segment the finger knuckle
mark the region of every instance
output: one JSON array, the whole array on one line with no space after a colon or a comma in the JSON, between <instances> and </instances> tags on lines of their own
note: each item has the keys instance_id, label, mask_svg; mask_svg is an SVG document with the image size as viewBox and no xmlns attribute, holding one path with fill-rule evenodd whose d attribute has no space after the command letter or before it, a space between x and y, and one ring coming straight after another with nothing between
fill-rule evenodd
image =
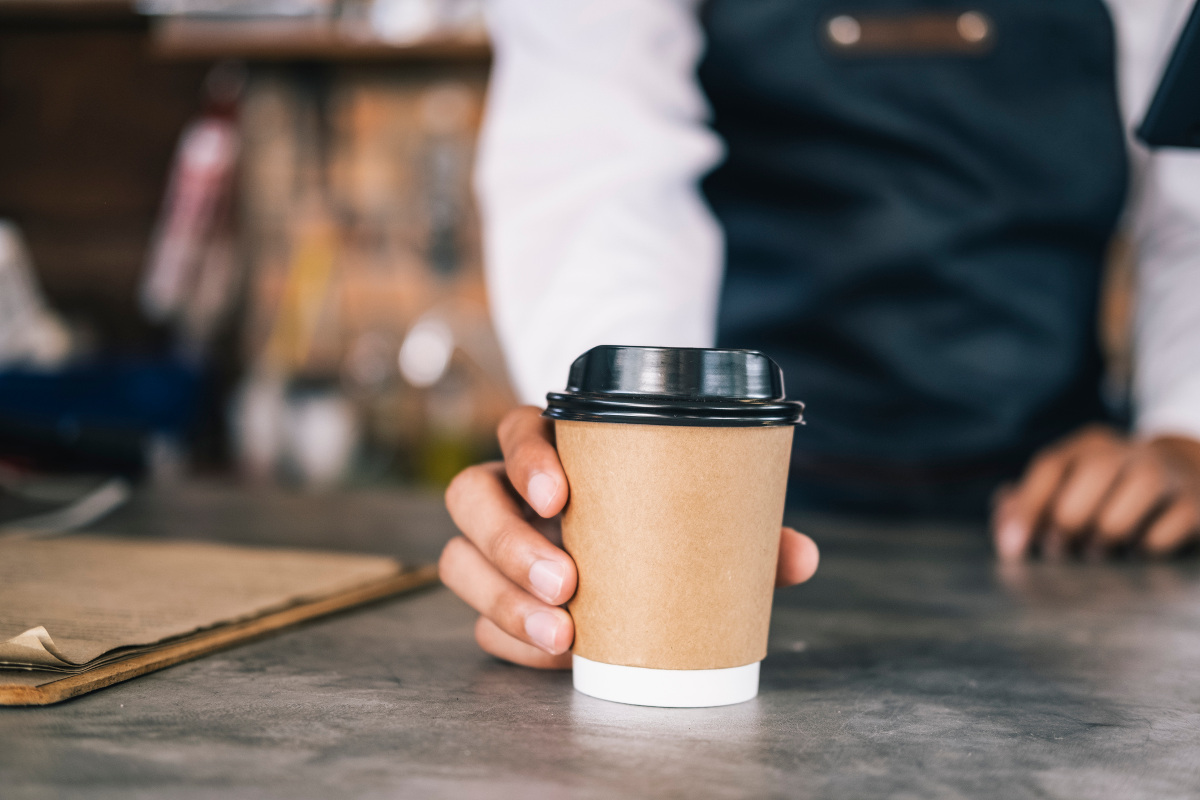
<instances>
[{"instance_id":1,"label":"finger knuckle","mask_svg":"<svg viewBox=\"0 0 1200 800\"><path fill-rule=\"evenodd\" d=\"M525 636L524 627L524 616L521 612L523 601L522 593L514 587L507 587L495 592L488 605L486 614L498 627L512 635L521 638Z\"/></svg>"},{"instance_id":2,"label":"finger knuckle","mask_svg":"<svg viewBox=\"0 0 1200 800\"><path fill-rule=\"evenodd\" d=\"M446 505L450 508L458 507L464 498L470 495L471 486L477 481L479 468L476 464L461 471L452 479L445 492Z\"/></svg>"},{"instance_id":3,"label":"finger knuckle","mask_svg":"<svg viewBox=\"0 0 1200 800\"><path fill-rule=\"evenodd\" d=\"M1054 505L1051 511L1050 518L1055 527L1065 532L1075 532L1081 529L1086 522L1086 510L1082 509L1077 503L1060 501Z\"/></svg>"},{"instance_id":4,"label":"finger knuckle","mask_svg":"<svg viewBox=\"0 0 1200 800\"><path fill-rule=\"evenodd\" d=\"M446 505L452 511L459 509L472 502L493 478L493 476L488 464L476 464L463 470L453 478L446 491Z\"/></svg>"},{"instance_id":5,"label":"finger knuckle","mask_svg":"<svg viewBox=\"0 0 1200 800\"><path fill-rule=\"evenodd\" d=\"M463 537L458 536L449 540L443 548L438 560L439 577L445 583L453 579L458 564L461 560L463 546L467 544Z\"/></svg>"},{"instance_id":6,"label":"finger knuckle","mask_svg":"<svg viewBox=\"0 0 1200 800\"><path fill-rule=\"evenodd\" d=\"M529 406L522 406L508 412L501 420L497 428L497 435L502 445L510 441L515 437L519 436L520 431L530 417L531 412L536 414L537 410Z\"/></svg>"},{"instance_id":7,"label":"finger knuckle","mask_svg":"<svg viewBox=\"0 0 1200 800\"><path fill-rule=\"evenodd\" d=\"M529 477L535 472L538 465L535 448L531 447L529 442L520 442L513 450L506 460L510 475Z\"/></svg>"},{"instance_id":8,"label":"finger knuckle","mask_svg":"<svg viewBox=\"0 0 1200 800\"><path fill-rule=\"evenodd\" d=\"M1143 545L1146 551L1155 555L1164 555L1171 552L1177 547L1179 543L1175 535L1171 533L1161 533L1156 531L1146 537Z\"/></svg>"},{"instance_id":9,"label":"finger knuckle","mask_svg":"<svg viewBox=\"0 0 1200 800\"><path fill-rule=\"evenodd\" d=\"M1084 428L1079 439L1085 443L1105 445L1112 444L1118 441L1118 437L1113 429L1107 425L1099 424L1091 424Z\"/></svg>"},{"instance_id":10,"label":"finger knuckle","mask_svg":"<svg viewBox=\"0 0 1200 800\"><path fill-rule=\"evenodd\" d=\"M500 421L497 427L497 437L503 443L511 437L512 429L519 419L519 408L505 414Z\"/></svg>"},{"instance_id":11,"label":"finger knuckle","mask_svg":"<svg viewBox=\"0 0 1200 800\"><path fill-rule=\"evenodd\" d=\"M1128 534L1134 523L1123 513L1106 509L1098 518L1096 522L1096 529L1099 537L1107 541L1111 541L1123 538Z\"/></svg>"},{"instance_id":12,"label":"finger knuckle","mask_svg":"<svg viewBox=\"0 0 1200 800\"><path fill-rule=\"evenodd\" d=\"M520 559L520 554L523 549L524 539L518 526L513 522L504 522L498 525L489 541L488 552L488 559L499 566L516 564Z\"/></svg>"},{"instance_id":13,"label":"finger knuckle","mask_svg":"<svg viewBox=\"0 0 1200 800\"><path fill-rule=\"evenodd\" d=\"M469 472L475 467L469 467L457 473L447 486L444 495L444 501L447 508L452 510L459 506L465 489L465 484L470 481Z\"/></svg>"},{"instance_id":14,"label":"finger knuckle","mask_svg":"<svg viewBox=\"0 0 1200 800\"><path fill-rule=\"evenodd\" d=\"M1128 464L1128 471L1130 476L1145 484L1157 484L1162 482L1168 474L1162 461L1155 455L1149 452L1143 451L1135 455Z\"/></svg>"},{"instance_id":15,"label":"finger knuckle","mask_svg":"<svg viewBox=\"0 0 1200 800\"><path fill-rule=\"evenodd\" d=\"M1181 501L1179 515L1181 528L1188 532L1196 532L1200 525L1200 506L1195 499L1190 497Z\"/></svg>"},{"instance_id":16,"label":"finger knuckle","mask_svg":"<svg viewBox=\"0 0 1200 800\"><path fill-rule=\"evenodd\" d=\"M491 648L491 641L493 637L489 622L485 616L481 615L477 617L474 627L474 637L478 645L487 652L496 655Z\"/></svg>"},{"instance_id":17,"label":"finger knuckle","mask_svg":"<svg viewBox=\"0 0 1200 800\"><path fill-rule=\"evenodd\" d=\"M1053 479L1061 469L1066 457L1064 452L1055 448L1036 457L1029 467L1026 474L1026 483L1039 483Z\"/></svg>"},{"instance_id":18,"label":"finger knuckle","mask_svg":"<svg viewBox=\"0 0 1200 800\"><path fill-rule=\"evenodd\" d=\"M1027 483L1032 478L1044 473L1055 466L1062 458L1062 445L1053 445L1034 455L1027 464L1020 483Z\"/></svg>"},{"instance_id":19,"label":"finger knuckle","mask_svg":"<svg viewBox=\"0 0 1200 800\"><path fill-rule=\"evenodd\" d=\"M510 660L509 654L505 653L502 643L505 637L505 633L501 630L485 616L481 615L477 620L474 629L474 637L477 644L484 652L496 658Z\"/></svg>"},{"instance_id":20,"label":"finger knuckle","mask_svg":"<svg viewBox=\"0 0 1200 800\"><path fill-rule=\"evenodd\" d=\"M1148 476L1154 488L1161 494L1173 494L1178 487L1177 486L1171 471L1165 464L1156 459L1148 470Z\"/></svg>"},{"instance_id":21,"label":"finger knuckle","mask_svg":"<svg viewBox=\"0 0 1200 800\"><path fill-rule=\"evenodd\" d=\"M1197 522L1200 518L1191 504L1181 503L1170 508L1148 532L1144 544L1146 550L1157 555L1163 555L1173 552L1195 536L1197 529Z\"/></svg>"}]
</instances>

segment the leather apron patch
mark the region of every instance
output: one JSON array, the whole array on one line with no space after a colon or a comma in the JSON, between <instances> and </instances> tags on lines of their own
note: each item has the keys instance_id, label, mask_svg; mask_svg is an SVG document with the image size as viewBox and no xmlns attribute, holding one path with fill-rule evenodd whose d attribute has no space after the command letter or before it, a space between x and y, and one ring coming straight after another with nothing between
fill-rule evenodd
<instances>
[{"instance_id":1,"label":"leather apron patch","mask_svg":"<svg viewBox=\"0 0 1200 800\"><path fill-rule=\"evenodd\" d=\"M960 13L922 12L895 14L868 14L842 13L825 19L822 38L832 52L844 56L911 55L981 55L991 50L996 36L994 22L980 11L967 10Z\"/></svg>"}]
</instances>

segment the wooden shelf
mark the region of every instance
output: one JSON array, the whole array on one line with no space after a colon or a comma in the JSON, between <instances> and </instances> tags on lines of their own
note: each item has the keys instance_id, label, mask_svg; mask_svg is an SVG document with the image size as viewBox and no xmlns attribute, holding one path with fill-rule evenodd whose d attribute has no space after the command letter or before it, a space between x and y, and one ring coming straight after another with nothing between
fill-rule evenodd
<instances>
[{"instance_id":1,"label":"wooden shelf","mask_svg":"<svg viewBox=\"0 0 1200 800\"><path fill-rule=\"evenodd\" d=\"M0 0L0 19L78 19L85 20L111 18L133 18L135 14L132 0Z\"/></svg>"},{"instance_id":2,"label":"wooden shelf","mask_svg":"<svg viewBox=\"0 0 1200 800\"><path fill-rule=\"evenodd\" d=\"M354 28L327 20L285 20L281 19L215 20L169 18L157 21L152 28L151 44L153 53L159 58L177 60L209 60L221 58L235 58L256 61L337 60L385 60L485 62L490 59L490 48L485 36L443 36L409 44L396 44L379 39L364 28Z\"/></svg>"}]
</instances>

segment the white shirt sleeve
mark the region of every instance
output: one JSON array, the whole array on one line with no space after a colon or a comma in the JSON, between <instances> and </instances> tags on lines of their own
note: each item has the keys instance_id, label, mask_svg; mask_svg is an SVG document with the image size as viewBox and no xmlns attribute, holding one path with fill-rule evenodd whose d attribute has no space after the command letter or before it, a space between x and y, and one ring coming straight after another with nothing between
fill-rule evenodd
<instances>
[{"instance_id":1,"label":"white shirt sleeve","mask_svg":"<svg viewBox=\"0 0 1200 800\"><path fill-rule=\"evenodd\" d=\"M542 406L547 391L563 389L572 360L597 344L713 346L723 247L719 226L698 191L698 180L721 158L721 143L706 125L708 109L694 73L704 41L692 0L491 0L487 6L495 58L475 180L484 229L485 262L493 316L520 400Z\"/></svg>"},{"instance_id":2,"label":"white shirt sleeve","mask_svg":"<svg viewBox=\"0 0 1200 800\"><path fill-rule=\"evenodd\" d=\"M491 0L487 9L496 54L475 182L484 224L485 257L492 312L521 400L541 405L546 392L563 387L570 361L596 343L712 346L722 265L721 230L698 192L698 180L721 158L721 142L706 126L707 106L694 75L704 39L691 0ZM1139 257L1134 390L1138 432L1144 436L1173 433L1200 438L1200 152L1177 150L1148 151L1131 139L1133 178L1129 223ZM1140 122L1191 0L1109 0L1118 34L1119 90L1129 131Z\"/></svg>"},{"instance_id":3,"label":"white shirt sleeve","mask_svg":"<svg viewBox=\"0 0 1200 800\"><path fill-rule=\"evenodd\" d=\"M1134 394L1137 432L1143 436L1178 434L1200 439L1200 151L1167 149L1150 152L1132 139L1132 130L1142 120L1191 4L1191 0L1110 0L1118 34L1121 101L1131 135L1133 189L1128 221L1138 261L1136 322L1134 336Z\"/></svg>"}]
</instances>

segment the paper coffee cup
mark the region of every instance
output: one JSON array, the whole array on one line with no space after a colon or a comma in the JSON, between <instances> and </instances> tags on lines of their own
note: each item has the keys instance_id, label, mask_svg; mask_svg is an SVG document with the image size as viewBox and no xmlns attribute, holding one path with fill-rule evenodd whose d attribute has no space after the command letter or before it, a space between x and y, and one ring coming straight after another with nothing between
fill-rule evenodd
<instances>
[{"instance_id":1,"label":"paper coffee cup","mask_svg":"<svg viewBox=\"0 0 1200 800\"><path fill-rule=\"evenodd\" d=\"M605 346L591 350L574 362L566 392L549 394L546 415L554 419L558 449L571 489L563 521L564 546L578 566L578 590L568 606L575 623L574 682L577 691L607 700L653 706L716 706L746 701L757 695L759 663L765 656L793 430L804 406L785 399L781 370L765 355L749 351Z\"/></svg>"}]
</instances>

